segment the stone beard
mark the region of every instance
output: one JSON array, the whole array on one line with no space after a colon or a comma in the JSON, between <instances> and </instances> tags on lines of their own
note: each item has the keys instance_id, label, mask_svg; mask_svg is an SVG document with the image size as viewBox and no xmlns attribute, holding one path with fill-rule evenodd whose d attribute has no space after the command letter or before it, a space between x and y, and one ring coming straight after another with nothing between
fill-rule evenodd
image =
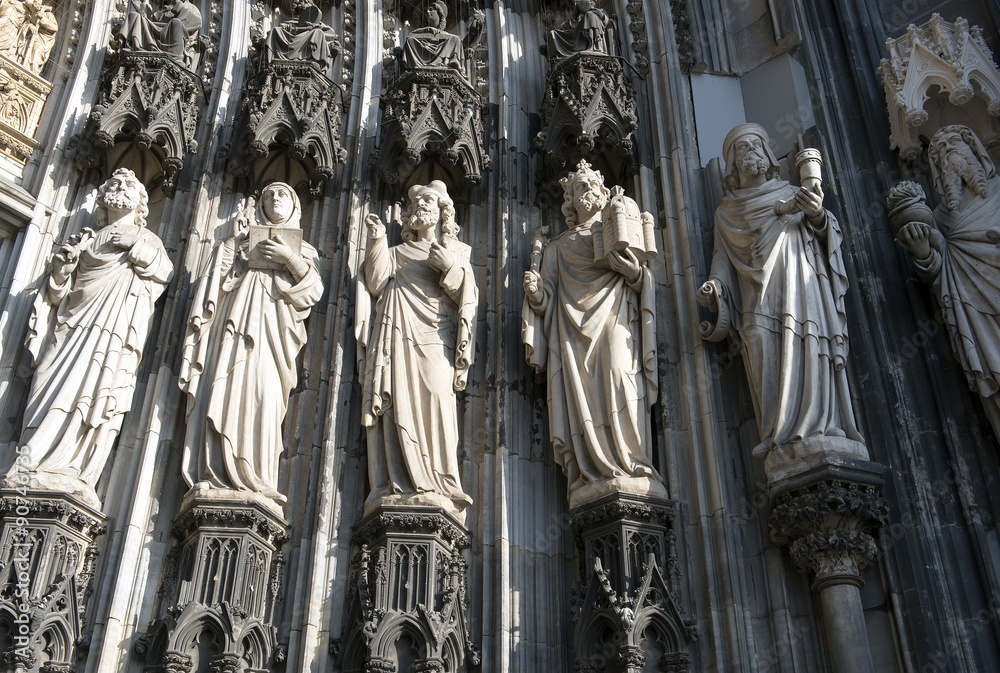
<instances>
[{"instance_id":1,"label":"stone beard","mask_svg":"<svg viewBox=\"0 0 1000 673\"><path fill-rule=\"evenodd\" d=\"M260 494L265 504L277 510L287 500L277 489L279 455L283 452L282 429L289 396L297 381L297 357L307 338L305 321L324 289L316 264L317 251L303 240L300 254L269 239L259 245L272 244L284 269L251 268L249 260L249 237L247 231L237 231L217 247L210 268L198 283L185 338L179 384L187 396L187 422L182 467L185 482L201 495L220 495L221 490L245 495ZM298 230L301 207L293 189L284 183L273 183L263 190L255 215L257 224Z\"/></svg>"},{"instance_id":2,"label":"stone beard","mask_svg":"<svg viewBox=\"0 0 1000 673\"><path fill-rule=\"evenodd\" d=\"M1000 439L1000 251L996 234L1000 229L1000 179L995 174L995 168L980 140L969 127L954 125L941 128L930 141L929 154L934 185L942 200L934 212L934 227L911 228L917 224L905 226L896 240L911 252L919 276L931 284L942 310L948 328L954 354L962 366L970 389L979 394L996 435ZM922 245L908 236L911 230Z\"/></svg>"},{"instance_id":3,"label":"stone beard","mask_svg":"<svg viewBox=\"0 0 1000 673\"><path fill-rule=\"evenodd\" d=\"M19 467L28 471L34 484L79 496L90 505L101 508L95 489L131 404L143 348L153 319L154 305L174 271L160 238L145 228L147 202L145 189L132 172L121 168L99 188L96 230L87 229L71 238L54 256L52 272L36 298L27 345L36 362L18 451L28 451L7 474L8 483L20 484Z\"/></svg>"},{"instance_id":4,"label":"stone beard","mask_svg":"<svg viewBox=\"0 0 1000 673\"><path fill-rule=\"evenodd\" d=\"M730 334L738 335L762 441L754 450L754 455L764 459L769 477L811 456L837 454L867 460L867 449L855 422L845 366L848 348L845 302L847 279L842 259L840 227L834 215L822 208L822 194L808 193L778 178L776 162L768 147L764 129L752 123L731 130L725 144L727 193L715 214L715 247L710 278L699 292L699 301L721 312L717 325L702 324L704 338L720 341ZM817 210L812 216L801 211L785 215L775 215L774 207L777 202L795 201Z\"/></svg>"},{"instance_id":5,"label":"stone beard","mask_svg":"<svg viewBox=\"0 0 1000 673\"><path fill-rule=\"evenodd\" d=\"M528 363L547 374L550 436L557 460L567 477L571 509L609 493L626 492L666 498L666 492L648 454L652 444L648 413L658 394L655 323L655 305L652 275L646 264L634 263L632 280L624 272L594 262L594 229L609 193L600 174L581 161L579 170L563 180L567 229L546 244L540 270L525 273L526 298L522 309L522 335Z\"/></svg>"},{"instance_id":6,"label":"stone beard","mask_svg":"<svg viewBox=\"0 0 1000 673\"><path fill-rule=\"evenodd\" d=\"M389 248L383 227L376 216L369 216L370 235L364 269L364 288L376 299L374 327L369 339L366 326L359 327L359 338L366 349L363 364L363 422L366 428L371 492L365 503L366 514L381 504L438 505L463 522L472 499L463 491L459 477L458 452L460 443L456 392L465 388L474 352L473 341L479 294L471 261L471 248L457 239L454 208L443 183L435 180L426 186L415 186L409 190L410 206L404 216L404 243Z\"/></svg>"}]
</instances>

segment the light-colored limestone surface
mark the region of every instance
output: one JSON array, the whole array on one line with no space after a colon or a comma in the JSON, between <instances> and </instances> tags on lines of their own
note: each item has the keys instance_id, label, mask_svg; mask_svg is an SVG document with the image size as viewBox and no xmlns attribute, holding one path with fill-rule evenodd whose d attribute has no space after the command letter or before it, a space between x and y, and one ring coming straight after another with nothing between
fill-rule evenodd
<instances>
[{"instance_id":1,"label":"light-colored limestone surface","mask_svg":"<svg viewBox=\"0 0 1000 673\"><path fill-rule=\"evenodd\" d=\"M316 249L303 240L294 250L279 233L286 229L300 236L301 205L295 191L285 183L273 183L264 189L254 211L237 218L230 235L216 248L210 268L198 282L188 323L179 378L180 387L187 395L187 428L182 469L185 482L196 490L220 489L258 493L280 507L287 499L277 489L278 456L283 452L282 429L289 394L297 382L297 356L307 340L306 319L324 291L317 268ZM251 249L255 226L268 228L263 240L256 244L262 261L255 261L256 249Z\"/></svg>"},{"instance_id":2,"label":"light-colored limestone surface","mask_svg":"<svg viewBox=\"0 0 1000 673\"><path fill-rule=\"evenodd\" d=\"M36 364L19 444L28 450L27 468L33 485L76 495L93 508L101 508L95 489L132 401L138 368L153 315L154 305L174 271L161 240L145 227L149 201L145 188L129 169L120 169L98 189L98 211L93 225L70 237L53 255L46 285L36 298L27 344ZM12 467L6 478L13 483L17 478L18 466Z\"/></svg>"}]
</instances>

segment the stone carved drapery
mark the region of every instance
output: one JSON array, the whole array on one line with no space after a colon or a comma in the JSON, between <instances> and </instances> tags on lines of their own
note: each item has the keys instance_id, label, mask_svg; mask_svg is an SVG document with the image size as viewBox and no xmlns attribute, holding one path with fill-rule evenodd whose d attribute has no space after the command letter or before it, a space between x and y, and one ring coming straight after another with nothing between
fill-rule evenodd
<instances>
[{"instance_id":1,"label":"stone carved drapery","mask_svg":"<svg viewBox=\"0 0 1000 673\"><path fill-rule=\"evenodd\" d=\"M578 0L575 5L572 17L557 28L546 31L544 50L553 65L563 58L580 52L591 52L614 56L618 56L618 45L614 23L605 10L596 7L593 0Z\"/></svg>"},{"instance_id":2,"label":"stone carved drapery","mask_svg":"<svg viewBox=\"0 0 1000 673\"><path fill-rule=\"evenodd\" d=\"M0 54L39 77L52 52L59 27L54 11L52 0L1 0L0 5Z\"/></svg>"},{"instance_id":3,"label":"stone carved drapery","mask_svg":"<svg viewBox=\"0 0 1000 673\"><path fill-rule=\"evenodd\" d=\"M481 11L474 9L464 40L445 30L447 11L445 3L439 0L427 7L429 26L411 31L397 52L398 62L396 73L390 76L382 99L383 115L383 139L378 152L377 173L386 183L392 185L404 183L417 166L428 160L436 162L444 169L451 191L480 184L484 172L491 169L491 160L484 145L482 117L485 104L474 79L478 64L473 48L482 37L485 19Z\"/></svg>"},{"instance_id":4,"label":"stone carved drapery","mask_svg":"<svg viewBox=\"0 0 1000 673\"><path fill-rule=\"evenodd\" d=\"M140 150L151 150L160 164L164 191L172 193L185 156L198 150L196 135L204 86L197 72L202 50L209 41L198 34L202 24L201 11L191 2L179 0L168 8L153 13L148 7L130 6L124 21L114 35L102 70L98 99L89 116L83 134L70 143L80 169L99 168L103 152L127 136Z\"/></svg>"},{"instance_id":5,"label":"stone carved drapery","mask_svg":"<svg viewBox=\"0 0 1000 673\"><path fill-rule=\"evenodd\" d=\"M287 498L277 490L278 458L284 449L282 430L289 395L297 382L297 357L307 338L305 321L324 289L317 267L318 252L304 240L299 251L286 244L291 238L280 239L282 230L300 236L301 205L293 189L285 183L273 183L264 189L258 204L251 199L246 212L235 220L231 234L217 246L210 266L197 284L185 338L178 384L187 395L187 422L182 469L185 482L197 492L236 491L235 497L256 496L278 511ZM261 243L254 238L263 228Z\"/></svg>"},{"instance_id":6,"label":"stone carved drapery","mask_svg":"<svg viewBox=\"0 0 1000 673\"><path fill-rule=\"evenodd\" d=\"M10 482L26 471L36 486L71 493L98 510L101 504L94 490L107 462L126 413L131 407L137 371L153 316L154 304L172 275L173 268L160 238L145 228L148 201L145 189L129 169L119 169L98 189L98 211L94 227L74 235L53 255L51 270L35 301L27 346L36 364L18 447L26 452L24 462L11 467L7 477Z\"/></svg>"},{"instance_id":7,"label":"stone carved drapery","mask_svg":"<svg viewBox=\"0 0 1000 673\"><path fill-rule=\"evenodd\" d=\"M0 514L3 518L0 539L0 613L14 639L14 645L0 655L8 664L24 667L20 670L73 671L79 655L85 654L90 635L87 612L94 586L95 565L100 552L97 540L108 530L103 514L63 494L29 490L19 485L14 489L0 492Z\"/></svg>"},{"instance_id":8,"label":"stone carved drapery","mask_svg":"<svg viewBox=\"0 0 1000 673\"><path fill-rule=\"evenodd\" d=\"M753 454L764 459L769 480L779 478L783 471L800 469L807 461L836 455L867 459L867 449L855 422L846 373L847 333L845 306L847 278L843 262L839 224L833 214L822 208L822 190L803 187L798 190L777 177L777 165L763 128L753 123L734 127L724 142L727 193L715 214L715 246L710 277L698 292L698 301L720 313L715 323L702 323L702 337L716 342L734 333L739 336L761 439Z\"/></svg>"},{"instance_id":9,"label":"stone carved drapery","mask_svg":"<svg viewBox=\"0 0 1000 673\"><path fill-rule=\"evenodd\" d=\"M924 150L918 134L932 134L937 127L953 123L968 123L970 118L975 120L975 130L990 148L1000 143L1000 73L980 28L961 18L952 23L945 22L940 15L934 14L930 20L919 27L911 24L904 36L886 41L889 58L882 60L880 68L884 83L891 127L890 146L899 150L901 159L908 161L916 160ZM937 111L927 104L935 87L945 94L949 105L968 109L962 116L953 115L946 107ZM972 110L978 105L982 110Z\"/></svg>"},{"instance_id":10,"label":"stone carved drapery","mask_svg":"<svg viewBox=\"0 0 1000 673\"><path fill-rule=\"evenodd\" d=\"M556 458L568 478L570 507L575 507L616 490L665 497L660 475L653 469L649 452L652 445L649 412L658 395L654 289L651 269L630 248L622 252L608 245L606 255L595 254L610 238L604 234L616 224L610 208L604 209L611 195L599 173L582 160L577 171L562 180L567 229L543 246L536 242L536 260L524 276L525 296L522 312L522 336L529 364L547 376L550 435ZM655 242L651 241L651 254L655 255Z\"/></svg>"},{"instance_id":11,"label":"stone carved drapery","mask_svg":"<svg viewBox=\"0 0 1000 673\"><path fill-rule=\"evenodd\" d=\"M145 661L144 671L190 673L194 670L227 671L250 673L273 671L285 658L284 648L276 641L275 611L281 595L285 561L280 549L287 540L289 524L258 502L196 497L185 501L173 524L172 534L179 545L166 563L159 617L133 643L133 653ZM207 656L208 662L196 659Z\"/></svg>"},{"instance_id":12,"label":"stone carved drapery","mask_svg":"<svg viewBox=\"0 0 1000 673\"><path fill-rule=\"evenodd\" d=\"M471 261L471 248L458 240L454 205L443 183L435 181L426 186L413 186L409 191L410 204L403 216L403 243L389 248L384 226L375 215L368 216L369 238L364 268L364 282L359 282L357 334L361 356L363 423L367 428L370 492L365 508L368 513L381 504L438 505L464 523L464 509L473 503L460 484L458 464L459 440L456 391L464 390L473 358L478 289ZM369 293L375 300L375 314L371 319Z\"/></svg>"},{"instance_id":13,"label":"stone carved drapery","mask_svg":"<svg viewBox=\"0 0 1000 673\"><path fill-rule=\"evenodd\" d=\"M897 235L897 240L912 256L918 275L931 284L951 339L953 351L964 371L970 388L980 396L996 436L1000 439L1000 214L1000 181L992 161L974 131L967 126L953 125L941 128L930 141L929 156L934 186L941 199L932 215L927 207L923 190L914 183L895 188L890 194L890 218Z\"/></svg>"},{"instance_id":14,"label":"stone carved drapery","mask_svg":"<svg viewBox=\"0 0 1000 673\"><path fill-rule=\"evenodd\" d=\"M258 163L277 152L301 164L308 174L311 196L320 198L327 181L334 177L336 165L346 162L347 152L340 146L340 129L344 106L343 88L332 79L332 69L340 48L333 30L322 22L322 15L311 2L295 20L275 26L255 47L256 55L246 81L241 111L237 122L230 165L232 172L244 181L244 190L248 195L259 188Z\"/></svg>"}]
</instances>

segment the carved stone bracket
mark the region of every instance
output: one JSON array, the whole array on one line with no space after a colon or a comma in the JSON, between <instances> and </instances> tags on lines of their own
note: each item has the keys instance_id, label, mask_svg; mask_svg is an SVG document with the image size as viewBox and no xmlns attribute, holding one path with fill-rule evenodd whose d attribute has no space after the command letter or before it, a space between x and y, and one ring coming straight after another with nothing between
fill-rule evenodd
<instances>
[{"instance_id":1,"label":"carved stone bracket","mask_svg":"<svg viewBox=\"0 0 1000 673\"><path fill-rule=\"evenodd\" d=\"M4 654L9 663L31 670L68 672L74 669L78 657L86 651L89 641L85 616L93 585L96 560L99 554L97 538L107 531L105 516L70 496L49 491L34 491L23 489L5 489L0 492L0 515L2 519L0 538L0 611L14 640L14 647Z\"/></svg>"},{"instance_id":2,"label":"carved stone bracket","mask_svg":"<svg viewBox=\"0 0 1000 673\"><path fill-rule=\"evenodd\" d=\"M420 164L429 157L433 158L447 171L454 171L452 178L446 181L450 188L471 187L479 184L485 172L491 170L491 161L483 144L482 116L484 105L482 97L466 78L457 71L434 68L416 68L405 72L389 85L383 98L383 139L376 158L379 176L389 185L399 185Z\"/></svg>"},{"instance_id":3,"label":"carved stone bracket","mask_svg":"<svg viewBox=\"0 0 1000 673\"><path fill-rule=\"evenodd\" d=\"M437 507L397 506L383 505L362 520L354 529L353 542L355 552L351 570L342 660L339 669L347 673L395 673L400 667L399 652L403 649L412 654L410 670L426 673L449 671L457 673L473 670L479 666L479 652L470 639L467 629L467 565L463 553L470 543L468 532L454 517Z\"/></svg>"},{"instance_id":4,"label":"carved stone bracket","mask_svg":"<svg viewBox=\"0 0 1000 673\"><path fill-rule=\"evenodd\" d=\"M880 67L885 87L891 130L890 147L899 149L901 158L906 161L916 160L922 152L921 134L929 136L942 126L958 122L971 126L990 149L1000 144L1000 74L980 28L959 17L952 25L935 13L929 21L918 27L911 24L904 36L886 41L889 58L882 60ZM932 90L939 87L941 94L937 105L926 105L932 99ZM957 115L950 108L965 108Z\"/></svg>"},{"instance_id":5,"label":"carved stone bracket","mask_svg":"<svg viewBox=\"0 0 1000 673\"><path fill-rule=\"evenodd\" d=\"M209 657L208 668L213 673L236 673L271 670L275 661L283 657L276 639L275 609L283 579L284 558L278 549L287 540L288 524L263 504L254 501L195 497L186 500L172 527L172 533L179 543L178 552L168 556L163 579L161 615L133 644L133 652L147 662L144 670L183 673L202 669L206 662L193 660L190 652Z\"/></svg>"},{"instance_id":6,"label":"carved stone bracket","mask_svg":"<svg viewBox=\"0 0 1000 673\"><path fill-rule=\"evenodd\" d=\"M231 164L234 174L247 180L246 193L252 193L263 185L256 185L255 163L279 151L301 164L308 174L310 193L315 197L320 197L327 181L334 177L336 164L346 162L346 151L340 145L340 128L344 105L342 89L322 73L313 63L306 61L275 61L263 65L247 79L242 108L235 135L235 151ZM281 176L286 182L290 176Z\"/></svg>"},{"instance_id":7,"label":"carved stone bracket","mask_svg":"<svg viewBox=\"0 0 1000 673\"><path fill-rule=\"evenodd\" d=\"M571 511L581 565L581 584L575 592L572 614L575 624L575 672L638 673L647 669L647 658L660 652L659 671L689 671L688 645L699 636L691 621L684 618L671 583L666 577L675 573L673 522L675 502L616 492Z\"/></svg>"},{"instance_id":8,"label":"carved stone bracket","mask_svg":"<svg viewBox=\"0 0 1000 673\"><path fill-rule=\"evenodd\" d=\"M102 72L99 99L91 112L82 136L74 139L76 162L83 170L99 166L102 152L112 147L127 134L138 149L153 150L163 172L163 188L168 194L175 188L177 174L186 155L197 152L198 144L195 138L200 112L199 102L204 95L203 84L198 76L171 56L160 52L137 52L122 50L110 56Z\"/></svg>"},{"instance_id":9,"label":"carved stone bracket","mask_svg":"<svg viewBox=\"0 0 1000 673\"><path fill-rule=\"evenodd\" d=\"M834 478L815 482L801 489L787 492L778 497L771 513L769 524L773 541L788 548L795 568L800 573L814 572L817 583L832 578L857 578L849 580L861 582L860 572L870 565L877 555L875 536L887 519L888 513L887 503L881 495L881 483L862 483Z\"/></svg>"},{"instance_id":10,"label":"carved stone bracket","mask_svg":"<svg viewBox=\"0 0 1000 673\"><path fill-rule=\"evenodd\" d=\"M597 166L613 185L635 169L633 133L637 127L634 92L621 58L590 53L578 53L559 60L550 70L542 112L542 131L536 136L535 144L542 150L547 178L554 179L568 166L575 166L582 158Z\"/></svg>"}]
</instances>

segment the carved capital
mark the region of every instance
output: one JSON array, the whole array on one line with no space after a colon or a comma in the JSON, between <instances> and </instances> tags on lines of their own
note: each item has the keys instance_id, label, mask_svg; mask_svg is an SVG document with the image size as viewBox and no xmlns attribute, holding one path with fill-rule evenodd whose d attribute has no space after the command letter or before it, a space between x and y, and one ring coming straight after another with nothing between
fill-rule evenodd
<instances>
[{"instance_id":1,"label":"carved capital","mask_svg":"<svg viewBox=\"0 0 1000 673\"><path fill-rule=\"evenodd\" d=\"M813 572L820 586L831 581L861 583L859 573L872 563L878 553L874 536L887 519L888 509L879 485L855 483L847 480L829 479L780 495L772 511L769 523L773 542L788 547L796 571L804 573Z\"/></svg>"}]
</instances>

